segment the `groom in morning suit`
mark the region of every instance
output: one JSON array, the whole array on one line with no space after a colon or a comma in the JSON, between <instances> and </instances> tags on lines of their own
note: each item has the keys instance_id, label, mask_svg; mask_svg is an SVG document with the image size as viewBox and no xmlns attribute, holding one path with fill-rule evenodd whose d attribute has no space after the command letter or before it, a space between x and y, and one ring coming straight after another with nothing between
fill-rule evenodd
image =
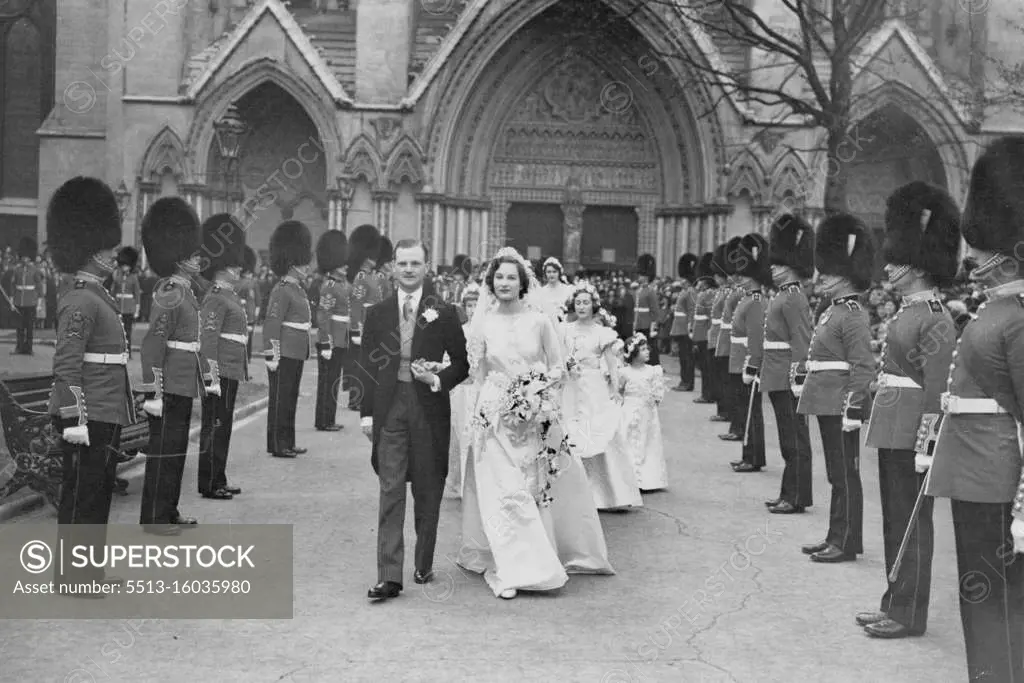
<instances>
[{"instance_id":1,"label":"groom in morning suit","mask_svg":"<svg viewBox=\"0 0 1024 683\"><path fill-rule=\"evenodd\" d=\"M397 597L403 586L404 542L403 536L406 502L406 481L412 484L416 537L414 581L421 584L431 581L440 505L447 473L451 414L449 392L469 375L465 336L456 309L442 300L425 281L427 257L426 248L417 240L400 240L395 248L394 276L398 289L389 297L369 309L364 322L358 375L362 384L361 429L372 441L371 463L380 480L377 560L379 582L368 590L371 601ZM442 369L442 360L447 352L451 364Z\"/></svg>"}]
</instances>

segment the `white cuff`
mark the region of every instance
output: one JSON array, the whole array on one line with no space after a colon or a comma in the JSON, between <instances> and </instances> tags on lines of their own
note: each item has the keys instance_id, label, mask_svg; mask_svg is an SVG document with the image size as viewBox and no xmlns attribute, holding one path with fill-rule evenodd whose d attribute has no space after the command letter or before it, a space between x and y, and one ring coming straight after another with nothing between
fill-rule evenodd
<instances>
[{"instance_id":1,"label":"white cuff","mask_svg":"<svg viewBox=\"0 0 1024 683\"><path fill-rule=\"evenodd\" d=\"M373 420L372 416L361 417L360 424L361 428L372 428L373 424Z\"/></svg>"},{"instance_id":2,"label":"white cuff","mask_svg":"<svg viewBox=\"0 0 1024 683\"><path fill-rule=\"evenodd\" d=\"M435 393L440 392L442 386L440 378L435 374L431 383L431 391Z\"/></svg>"}]
</instances>

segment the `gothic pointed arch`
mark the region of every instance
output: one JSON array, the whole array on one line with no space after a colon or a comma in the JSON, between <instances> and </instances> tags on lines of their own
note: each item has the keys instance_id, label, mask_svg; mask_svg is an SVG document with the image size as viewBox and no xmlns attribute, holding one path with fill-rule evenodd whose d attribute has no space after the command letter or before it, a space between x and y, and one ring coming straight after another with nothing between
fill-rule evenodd
<instances>
[{"instance_id":1,"label":"gothic pointed arch","mask_svg":"<svg viewBox=\"0 0 1024 683\"><path fill-rule=\"evenodd\" d=\"M365 134L360 134L353 141L344 154L344 172L354 180L365 180L373 188L379 188L383 174L384 165L379 151L373 141Z\"/></svg>"},{"instance_id":2,"label":"gothic pointed arch","mask_svg":"<svg viewBox=\"0 0 1024 683\"><path fill-rule=\"evenodd\" d=\"M185 163L186 159L185 148L181 139L169 124L165 124L152 138L143 157L139 176L143 182L158 182L169 171L173 176L176 182L180 182L185 178L186 172Z\"/></svg>"},{"instance_id":3,"label":"gothic pointed arch","mask_svg":"<svg viewBox=\"0 0 1024 683\"><path fill-rule=\"evenodd\" d=\"M387 185L392 187L397 186L404 182L408 182L417 187L421 186L426 182L423 170L423 161L425 156L420 145L410 135L404 135L390 152L385 168L384 176Z\"/></svg>"},{"instance_id":4,"label":"gothic pointed arch","mask_svg":"<svg viewBox=\"0 0 1024 683\"><path fill-rule=\"evenodd\" d=\"M745 190L756 204L762 204L768 195L765 169L760 160L747 149L738 154L730 164L730 171L726 195L729 197L741 195Z\"/></svg>"},{"instance_id":5,"label":"gothic pointed arch","mask_svg":"<svg viewBox=\"0 0 1024 683\"><path fill-rule=\"evenodd\" d=\"M790 150L779 159L773 168L771 174L771 187L770 196L773 203L778 203L788 196L793 198L802 203L807 203L811 198L811 190L808 186L810 179L807 166L795 151Z\"/></svg>"},{"instance_id":6,"label":"gothic pointed arch","mask_svg":"<svg viewBox=\"0 0 1024 683\"><path fill-rule=\"evenodd\" d=\"M335 177L338 170L336 166L342 142L333 108L327 104L332 101L327 91L320 85L307 83L288 66L274 59L262 57L248 62L208 95L200 100L192 121L185 146L188 162L186 170L193 176L189 181L200 183L207 175L208 154L215 135L213 123L219 119L232 104L257 87L268 82L278 86L294 99L306 113L316 128L319 139L326 153L326 178Z\"/></svg>"}]
</instances>

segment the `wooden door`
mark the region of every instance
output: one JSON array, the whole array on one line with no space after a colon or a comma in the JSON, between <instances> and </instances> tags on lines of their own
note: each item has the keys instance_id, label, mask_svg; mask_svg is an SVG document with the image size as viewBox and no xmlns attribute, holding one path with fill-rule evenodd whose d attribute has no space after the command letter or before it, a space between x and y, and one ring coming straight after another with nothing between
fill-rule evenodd
<instances>
[{"instance_id":1,"label":"wooden door","mask_svg":"<svg viewBox=\"0 0 1024 683\"><path fill-rule=\"evenodd\" d=\"M514 247L525 257L530 258L530 246L540 250L540 261L552 256L561 260L563 255L563 213L560 204L518 202L510 204L506 221L506 245Z\"/></svg>"},{"instance_id":2,"label":"wooden door","mask_svg":"<svg viewBox=\"0 0 1024 683\"><path fill-rule=\"evenodd\" d=\"M638 216L634 207L626 206L587 206L583 214L583 231L581 243L581 267L586 270L633 269L637 261ZM611 264L603 260L605 250L614 250L614 260Z\"/></svg>"}]
</instances>

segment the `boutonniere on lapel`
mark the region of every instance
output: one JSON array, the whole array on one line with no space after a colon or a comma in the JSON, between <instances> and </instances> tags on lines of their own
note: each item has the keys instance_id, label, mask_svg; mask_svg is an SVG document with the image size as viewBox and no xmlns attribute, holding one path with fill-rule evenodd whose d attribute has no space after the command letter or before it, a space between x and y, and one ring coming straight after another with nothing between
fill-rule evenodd
<instances>
[{"instance_id":1,"label":"boutonniere on lapel","mask_svg":"<svg viewBox=\"0 0 1024 683\"><path fill-rule=\"evenodd\" d=\"M422 318L424 319L427 324L431 323L438 319L439 315L437 308L431 307L424 310L422 314Z\"/></svg>"}]
</instances>

